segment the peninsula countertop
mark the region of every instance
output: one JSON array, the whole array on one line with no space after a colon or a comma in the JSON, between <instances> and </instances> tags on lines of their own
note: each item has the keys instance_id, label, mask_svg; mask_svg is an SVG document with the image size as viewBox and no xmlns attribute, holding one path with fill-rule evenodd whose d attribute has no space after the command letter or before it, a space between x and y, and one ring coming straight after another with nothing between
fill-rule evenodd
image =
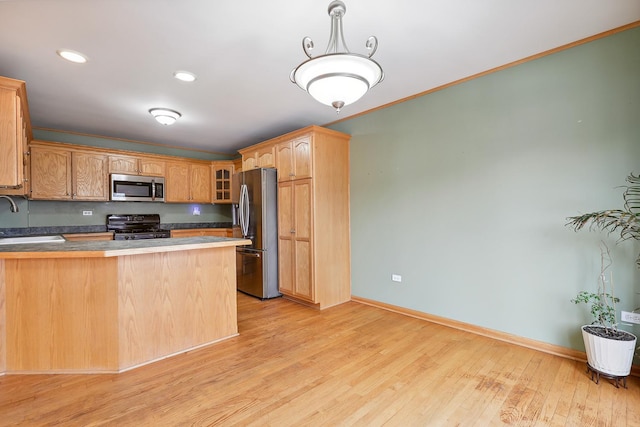
<instances>
[{"instance_id":1,"label":"peninsula countertop","mask_svg":"<svg viewBox=\"0 0 640 427\"><path fill-rule=\"evenodd\" d=\"M101 258L140 254L167 252L234 246L241 246L251 244L251 240L245 239L200 236L198 237L130 240L116 241L68 241L52 243L37 243L0 245L0 259L71 258Z\"/></svg>"}]
</instances>

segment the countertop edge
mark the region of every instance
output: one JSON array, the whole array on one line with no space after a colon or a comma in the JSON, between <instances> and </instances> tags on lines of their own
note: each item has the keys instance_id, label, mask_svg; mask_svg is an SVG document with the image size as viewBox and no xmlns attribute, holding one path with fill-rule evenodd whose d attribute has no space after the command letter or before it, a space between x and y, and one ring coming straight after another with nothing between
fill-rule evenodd
<instances>
[{"instance_id":1,"label":"countertop edge","mask_svg":"<svg viewBox=\"0 0 640 427\"><path fill-rule=\"evenodd\" d=\"M241 246L251 244L251 240L245 239L210 237L187 237L183 238L159 239L139 240L126 242L118 241L84 242L75 242L8 245L0 249L0 259L35 259L58 258L102 258L144 254L218 248ZM126 243L134 243L134 247L122 246Z\"/></svg>"}]
</instances>

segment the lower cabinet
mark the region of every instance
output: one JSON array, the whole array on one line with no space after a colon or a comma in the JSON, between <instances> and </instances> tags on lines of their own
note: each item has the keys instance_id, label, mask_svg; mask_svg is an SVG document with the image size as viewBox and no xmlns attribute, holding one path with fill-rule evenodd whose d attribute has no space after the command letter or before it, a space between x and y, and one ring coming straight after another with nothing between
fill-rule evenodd
<instances>
[{"instance_id":1,"label":"lower cabinet","mask_svg":"<svg viewBox=\"0 0 640 427\"><path fill-rule=\"evenodd\" d=\"M313 240L311 211L313 211L312 200L312 182L310 178L296 181L280 182L278 187L279 225L278 223L279 283L280 292L312 303L317 303L313 276Z\"/></svg>"},{"instance_id":2,"label":"lower cabinet","mask_svg":"<svg viewBox=\"0 0 640 427\"><path fill-rule=\"evenodd\" d=\"M113 240L114 236L114 232L97 232L95 233L81 233L63 234L63 237L68 241L100 241Z\"/></svg>"},{"instance_id":3,"label":"lower cabinet","mask_svg":"<svg viewBox=\"0 0 640 427\"><path fill-rule=\"evenodd\" d=\"M171 237L198 237L202 236L221 237L232 237L232 228L197 228L195 229L179 229L171 230Z\"/></svg>"}]
</instances>

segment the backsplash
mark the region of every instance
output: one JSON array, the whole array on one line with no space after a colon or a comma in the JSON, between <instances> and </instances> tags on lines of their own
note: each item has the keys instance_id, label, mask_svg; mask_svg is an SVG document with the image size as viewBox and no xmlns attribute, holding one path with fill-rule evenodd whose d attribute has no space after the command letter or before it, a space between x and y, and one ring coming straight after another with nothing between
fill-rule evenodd
<instances>
[{"instance_id":1,"label":"backsplash","mask_svg":"<svg viewBox=\"0 0 640 427\"><path fill-rule=\"evenodd\" d=\"M132 214L155 213L160 214L161 224L175 224L174 228L178 228L177 224L194 224L194 228L199 227L198 223L232 223L231 206L224 204L217 205L207 204L179 204L144 202L79 202L57 201L36 201L13 197L20 211L12 214L8 201L0 199L0 237L4 234L14 234L16 229L24 228L73 227L77 231L76 227L82 227L88 231L104 231L99 227L105 227L107 214ZM83 215L83 211L91 211L92 215ZM194 210L199 210L200 215L193 215Z\"/></svg>"}]
</instances>

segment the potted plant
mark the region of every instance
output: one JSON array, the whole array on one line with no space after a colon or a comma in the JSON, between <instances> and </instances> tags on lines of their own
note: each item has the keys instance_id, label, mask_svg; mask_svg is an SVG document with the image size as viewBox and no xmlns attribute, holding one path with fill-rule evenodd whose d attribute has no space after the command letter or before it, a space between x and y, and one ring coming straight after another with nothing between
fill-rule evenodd
<instances>
[{"instance_id":1,"label":"potted plant","mask_svg":"<svg viewBox=\"0 0 640 427\"><path fill-rule=\"evenodd\" d=\"M614 296L612 276L607 277L607 270L611 265L611 258L609 248L603 243L601 249L601 269L598 281L597 293L582 291L571 301L577 304L584 303L590 305L590 310L594 319L592 324L582 326L582 334L587 356L588 372L591 372L593 380L594 375L598 384L600 375L615 379L617 388L619 379L623 379L626 389L626 377L630 372L637 338L631 333L617 329L616 314L616 304L621 300Z\"/></svg>"},{"instance_id":2,"label":"potted plant","mask_svg":"<svg viewBox=\"0 0 640 427\"><path fill-rule=\"evenodd\" d=\"M623 194L624 204L624 209L614 209L594 212L568 218L569 222L566 224L572 227L577 231L588 225L590 230L597 229L603 230L609 233L619 231L620 235L620 241L630 240L640 240L640 175L636 176L632 172L626 179L629 184ZM636 263L640 269L640 255L639 253Z\"/></svg>"},{"instance_id":3,"label":"potted plant","mask_svg":"<svg viewBox=\"0 0 640 427\"><path fill-rule=\"evenodd\" d=\"M582 291L572 301L577 304L582 303L591 304L591 312L594 317L594 324L582 326L582 333L587 355L588 371L596 374L597 380L601 374L615 379L617 387L619 378L625 378L624 384L626 388L626 377L630 372L635 345L637 338L631 333L617 329L615 304L620 300L613 295L613 282L606 277L606 270L611 266L611 259L609 250L604 243L601 252L601 271L599 276L597 293ZM568 224L577 231L588 225L592 229L597 228L611 233L617 230L620 234L620 241L631 240L640 240L640 175L636 176L632 172L627 178L628 185L623 194L624 202L624 209L605 210L568 218ZM640 268L640 254L635 262Z\"/></svg>"}]
</instances>

